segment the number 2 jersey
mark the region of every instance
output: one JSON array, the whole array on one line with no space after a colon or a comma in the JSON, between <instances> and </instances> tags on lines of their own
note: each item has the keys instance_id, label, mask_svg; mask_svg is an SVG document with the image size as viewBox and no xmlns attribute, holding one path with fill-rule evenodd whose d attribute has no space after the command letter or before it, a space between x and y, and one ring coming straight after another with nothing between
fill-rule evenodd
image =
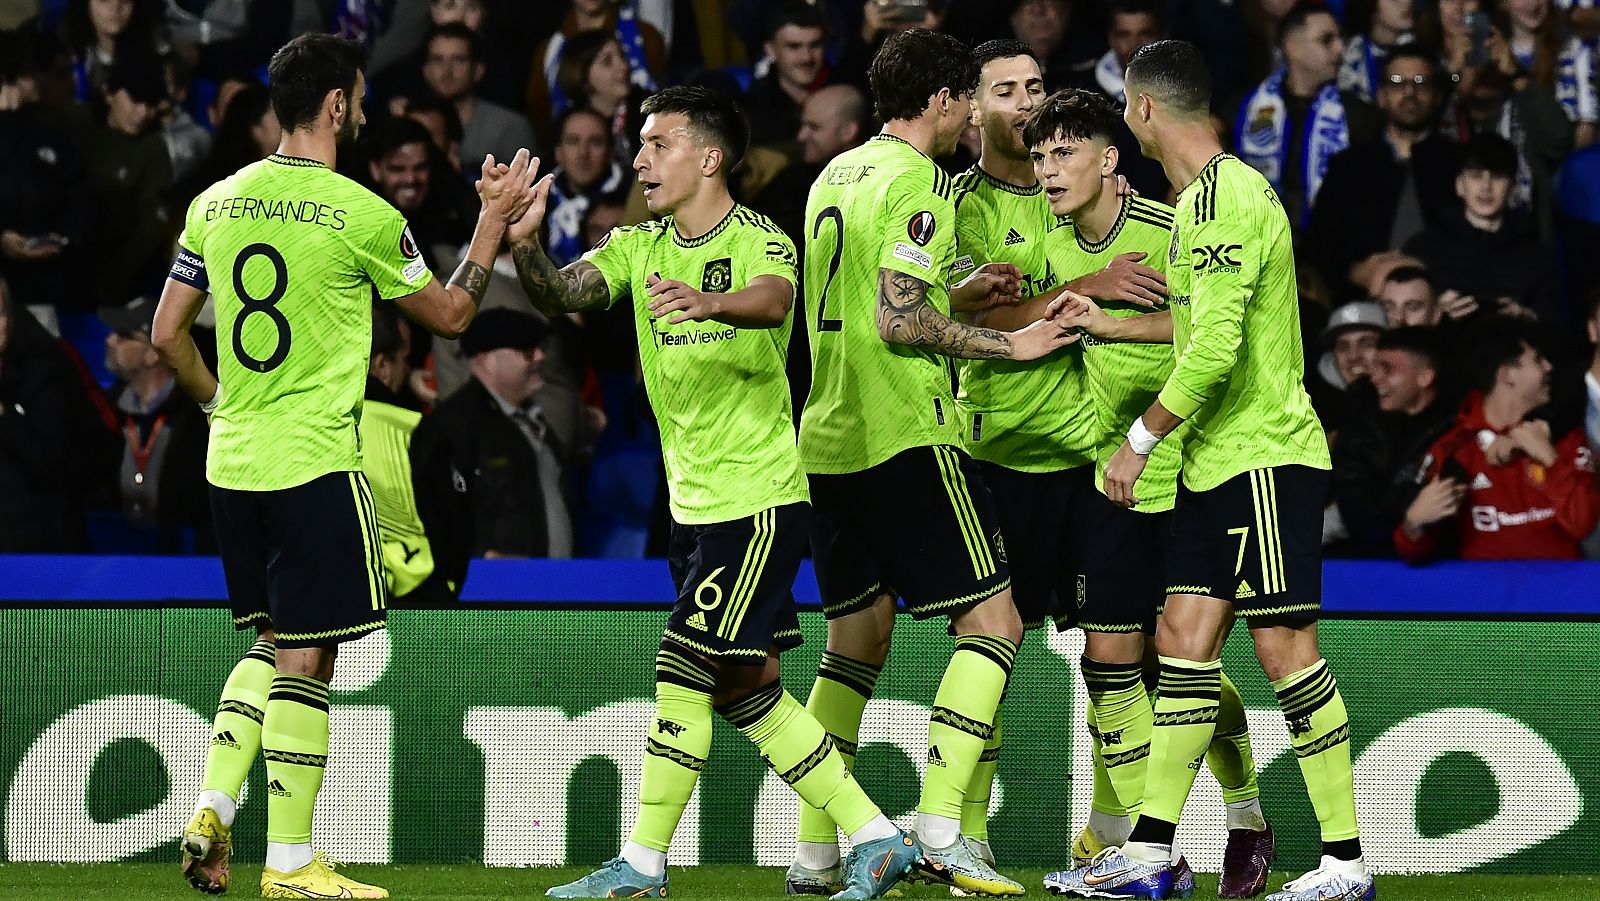
<instances>
[{"instance_id":1,"label":"number 2 jersey","mask_svg":"<svg viewBox=\"0 0 1600 901\"><path fill-rule=\"evenodd\" d=\"M802 415L799 438L802 463L809 474L839 474L866 470L912 447L960 444L949 359L926 349L886 343L877 329L880 269L908 274L927 285L926 302L943 314L950 313L947 280L956 248L953 180L929 158L901 139L880 133L863 145L836 156L812 185L805 220L805 317L810 339L813 381Z\"/></svg>"},{"instance_id":2,"label":"number 2 jersey","mask_svg":"<svg viewBox=\"0 0 1600 901\"><path fill-rule=\"evenodd\" d=\"M401 214L377 195L318 162L274 154L209 187L190 205L170 278L213 294L222 402L212 419L206 476L218 488L265 491L294 487L331 472L359 470L361 457L358 429L370 356L372 298L395 299L424 288L431 276Z\"/></svg>"}]
</instances>

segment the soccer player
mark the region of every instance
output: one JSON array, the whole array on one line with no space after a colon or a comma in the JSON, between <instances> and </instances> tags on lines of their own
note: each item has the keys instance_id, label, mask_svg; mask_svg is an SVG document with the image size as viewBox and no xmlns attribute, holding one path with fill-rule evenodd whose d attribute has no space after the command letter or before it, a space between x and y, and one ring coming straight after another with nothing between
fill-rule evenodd
<instances>
[{"instance_id":1,"label":"soccer player","mask_svg":"<svg viewBox=\"0 0 1600 901\"><path fill-rule=\"evenodd\" d=\"M579 261L558 270L538 239L551 177L539 180L537 201L511 231L514 262L533 304L551 316L632 301L647 389L660 424L673 520L669 561L678 596L656 658L656 716L647 738L637 825L618 857L580 880L548 890L561 898L667 897L667 848L709 753L715 712L754 742L766 762L803 798L843 823L855 845L840 898L878 898L922 857L913 839L898 830L864 794L824 729L779 682L779 653L801 642L790 589L805 551L809 519L808 491L796 446L785 364L796 279L796 248L770 220L733 202L726 178L746 150L748 127L735 109L702 88L672 86L646 99L635 171L655 220L614 230Z\"/></svg>"},{"instance_id":2,"label":"soccer player","mask_svg":"<svg viewBox=\"0 0 1600 901\"><path fill-rule=\"evenodd\" d=\"M916 617L949 616L956 647L933 703L927 770L915 828L925 853L962 891L1014 895L1022 887L1000 875L959 838L964 796L989 740L1022 634L993 503L973 459L961 447L963 430L950 385L955 358L1034 360L1077 339L1043 319L1014 333L967 325L949 314L1016 299L1020 283L1015 265L989 262L948 288L956 247L955 186L931 158L952 152L966 123L979 72L970 49L945 35L916 28L888 38L869 68L882 133L835 158L813 184L806 211L806 317L811 339L814 381L801 419L800 448L815 508L812 549L828 630L828 643L808 705L842 751L853 760L863 711L887 654L898 595ZM790 893L823 893L837 880L839 850L834 820L815 809L802 811L797 854L786 881Z\"/></svg>"},{"instance_id":3,"label":"soccer player","mask_svg":"<svg viewBox=\"0 0 1600 901\"><path fill-rule=\"evenodd\" d=\"M1125 842L1142 803L1154 713L1141 677L1166 585L1161 581L1181 458L1179 443L1188 431L1180 427L1179 434L1158 446L1138 483L1139 507L1118 507L1106 498L1097 465L1085 468L1091 484L1078 500L1074 522L1076 621L1087 637L1081 666L1089 697L1089 724L1095 747L1094 795L1089 824L1074 843L1073 858L1081 866L1106 847ZM1118 159L1119 112L1105 96L1088 90L1065 90L1045 99L1030 117L1022 134L1052 213L1064 217L1063 226L1049 235L1054 267L1064 279L1099 270L1118 255L1135 254L1164 269L1172 232L1173 208L1144 198L1118 196L1114 180ZM1273 835L1263 816L1242 698L1224 673L1217 731L1205 755L1222 788L1229 830L1220 897L1253 897L1263 891L1274 850ZM1175 363L1171 344L1114 343L1091 338L1082 342L1087 395L1093 407L1093 462L1104 465L1122 444L1125 427L1154 401ZM1186 861L1175 853L1173 876L1175 894L1192 889L1194 879ZM1152 313L1146 306L1107 300L1102 305L1107 315L1120 318ZM1021 570L1022 542L1012 541L1013 572Z\"/></svg>"},{"instance_id":4,"label":"soccer player","mask_svg":"<svg viewBox=\"0 0 1600 901\"><path fill-rule=\"evenodd\" d=\"M191 205L155 318L153 341L183 388L213 418L207 465L217 537L237 628L255 628L260 637L226 680L195 814L183 835L183 870L192 886L212 894L227 889L230 833L240 788L259 749L267 765L268 849L260 885L263 897L387 897L386 891L338 873L311 845L313 810L328 755L328 692L338 645L385 626L386 595L372 495L362 473L358 431L371 331L370 305L374 292L437 333L457 337L474 315L508 222L521 215L534 197L525 150L508 168L486 158L480 188L483 210L467 257L446 288L431 277L401 215L375 195L333 171L337 147L354 139L363 120L364 64L359 45L328 35L307 33L287 43L270 61L271 103L285 131L277 153L206 189ZM217 377L205 368L189 330L209 291L213 296L220 347Z\"/></svg>"},{"instance_id":5,"label":"soccer player","mask_svg":"<svg viewBox=\"0 0 1600 901\"><path fill-rule=\"evenodd\" d=\"M1325 438L1304 389L1290 223L1270 186L1256 171L1223 151L1209 122L1210 75L1199 49L1182 41L1161 41L1136 51L1128 67L1126 120L1147 155L1159 160L1180 192L1168 254L1171 312L1114 319L1078 299L1062 321L1078 322L1102 340L1173 340L1177 364L1154 401L1127 431L1127 438L1104 466L1105 495L1117 504L1134 508L1146 501L1139 480L1158 444L1182 425L1182 469L1166 563L1167 599L1155 640L1161 657L1144 803L1127 843L1100 853L1088 866L1046 877L1053 890L1084 896L1166 898L1174 886L1169 851L1196 769L1218 726L1221 688L1220 652L1236 615L1245 617L1260 661L1278 696L1321 829L1323 853L1319 867L1269 897L1269 901L1319 901L1373 898L1376 887L1362 860L1354 802L1348 716L1315 634L1321 587L1321 509L1328 487L1329 456Z\"/></svg>"}]
</instances>

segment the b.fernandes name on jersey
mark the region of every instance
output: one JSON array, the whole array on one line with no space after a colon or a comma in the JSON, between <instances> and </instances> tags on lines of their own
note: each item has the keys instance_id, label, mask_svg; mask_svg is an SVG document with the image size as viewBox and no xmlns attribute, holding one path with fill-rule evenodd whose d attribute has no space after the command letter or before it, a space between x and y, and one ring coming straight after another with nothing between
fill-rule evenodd
<instances>
[{"instance_id":1,"label":"b.fernandes name on jersey","mask_svg":"<svg viewBox=\"0 0 1600 901\"><path fill-rule=\"evenodd\" d=\"M297 221L303 223L310 223L340 231L344 229L347 214L345 210L312 200L296 201L274 200L251 197L229 197L208 202L205 211L205 221L210 222L223 217L234 219L247 218L261 220Z\"/></svg>"}]
</instances>

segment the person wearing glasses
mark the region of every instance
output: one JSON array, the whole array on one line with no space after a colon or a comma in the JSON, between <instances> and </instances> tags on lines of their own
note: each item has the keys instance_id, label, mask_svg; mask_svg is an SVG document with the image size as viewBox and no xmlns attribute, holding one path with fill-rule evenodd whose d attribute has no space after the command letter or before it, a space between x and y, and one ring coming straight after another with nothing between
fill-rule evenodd
<instances>
[{"instance_id":1,"label":"person wearing glasses","mask_svg":"<svg viewBox=\"0 0 1600 901\"><path fill-rule=\"evenodd\" d=\"M1337 289L1352 283L1361 287L1370 283L1369 272L1424 229L1441 224L1450 216L1455 196L1453 179L1461 157L1460 146L1435 128L1449 87L1438 61L1427 51L1413 44L1395 48L1385 61L1376 99L1384 123L1379 137L1351 147L1333 157L1309 223L1307 250L1329 284Z\"/></svg>"}]
</instances>

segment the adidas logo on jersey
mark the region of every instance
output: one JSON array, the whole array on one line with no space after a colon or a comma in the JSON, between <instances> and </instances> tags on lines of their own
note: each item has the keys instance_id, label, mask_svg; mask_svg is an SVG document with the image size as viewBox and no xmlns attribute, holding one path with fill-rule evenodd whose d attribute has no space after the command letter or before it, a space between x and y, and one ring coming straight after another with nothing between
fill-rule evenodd
<instances>
[{"instance_id":1,"label":"adidas logo on jersey","mask_svg":"<svg viewBox=\"0 0 1600 901\"><path fill-rule=\"evenodd\" d=\"M1010 228L1004 242L1004 246L1012 246L1018 244L1025 243L1026 239L1014 228Z\"/></svg>"},{"instance_id":2,"label":"adidas logo on jersey","mask_svg":"<svg viewBox=\"0 0 1600 901\"><path fill-rule=\"evenodd\" d=\"M225 730L216 734L213 738L211 744L220 745L237 749L240 747L236 740L230 731Z\"/></svg>"},{"instance_id":3,"label":"adidas logo on jersey","mask_svg":"<svg viewBox=\"0 0 1600 901\"><path fill-rule=\"evenodd\" d=\"M1492 483L1485 473L1479 472L1472 481L1470 487L1475 490L1482 490L1492 488Z\"/></svg>"},{"instance_id":4,"label":"adidas logo on jersey","mask_svg":"<svg viewBox=\"0 0 1600 901\"><path fill-rule=\"evenodd\" d=\"M1236 599L1243 599L1256 597L1256 593L1246 580L1241 580L1236 591Z\"/></svg>"},{"instance_id":5,"label":"adidas logo on jersey","mask_svg":"<svg viewBox=\"0 0 1600 901\"><path fill-rule=\"evenodd\" d=\"M291 797L292 793L282 784L280 780L275 779L268 782L267 789L269 794L281 797Z\"/></svg>"},{"instance_id":6,"label":"adidas logo on jersey","mask_svg":"<svg viewBox=\"0 0 1600 901\"><path fill-rule=\"evenodd\" d=\"M943 767L947 766L938 747L935 745L930 747L928 758L929 765Z\"/></svg>"},{"instance_id":7,"label":"adidas logo on jersey","mask_svg":"<svg viewBox=\"0 0 1600 901\"><path fill-rule=\"evenodd\" d=\"M706 619L703 612L696 612L687 619L686 624L690 627L702 631L707 631L707 626Z\"/></svg>"}]
</instances>

